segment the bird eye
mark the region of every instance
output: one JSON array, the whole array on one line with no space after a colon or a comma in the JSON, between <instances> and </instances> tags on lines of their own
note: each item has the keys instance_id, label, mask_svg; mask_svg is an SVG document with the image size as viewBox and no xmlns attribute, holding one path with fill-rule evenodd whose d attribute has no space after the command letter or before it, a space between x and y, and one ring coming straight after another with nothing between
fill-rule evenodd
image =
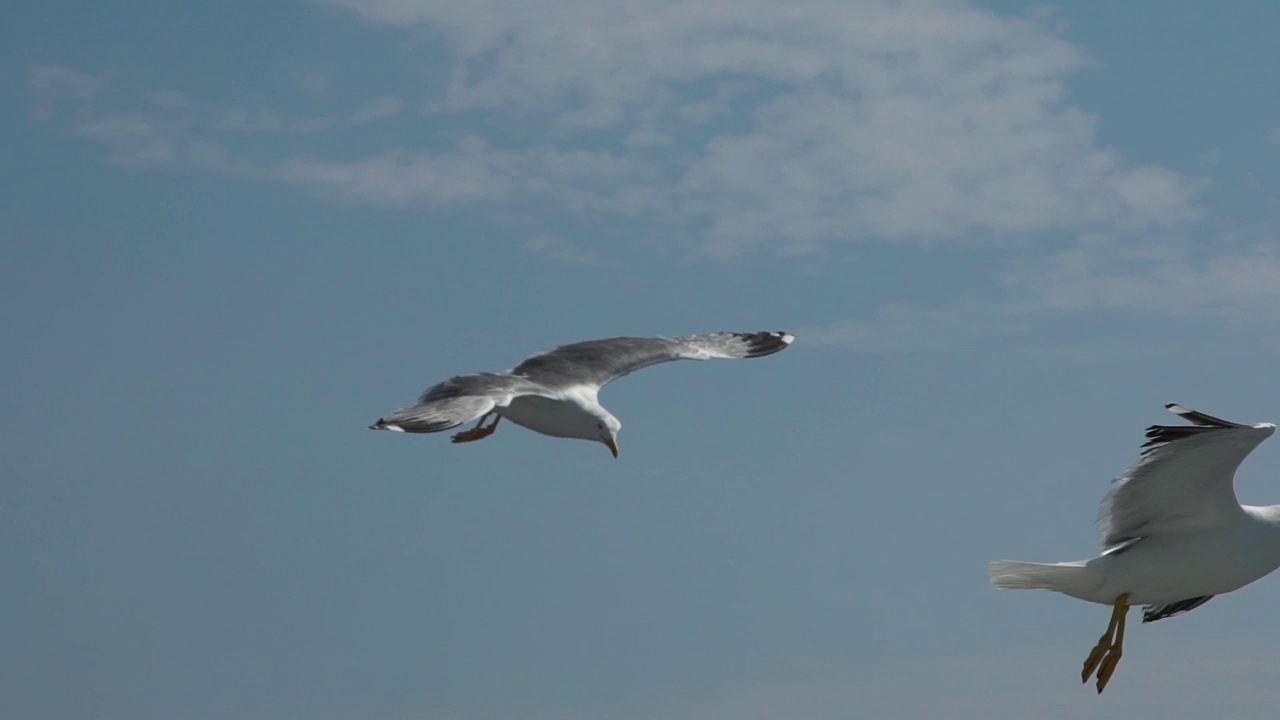
<instances>
[{"instance_id":1,"label":"bird eye","mask_svg":"<svg viewBox=\"0 0 1280 720\"><path fill-rule=\"evenodd\" d=\"M603 424L601 423L597 423L597 428L603 430L604 428Z\"/></svg>"}]
</instances>

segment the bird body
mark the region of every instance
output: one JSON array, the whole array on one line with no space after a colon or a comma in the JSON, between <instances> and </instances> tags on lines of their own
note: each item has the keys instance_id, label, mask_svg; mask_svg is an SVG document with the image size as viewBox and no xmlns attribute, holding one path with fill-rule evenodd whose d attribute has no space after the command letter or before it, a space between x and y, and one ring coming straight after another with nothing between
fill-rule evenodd
<instances>
[{"instance_id":1,"label":"bird body","mask_svg":"<svg viewBox=\"0 0 1280 720\"><path fill-rule=\"evenodd\" d=\"M595 440L605 420L612 420L619 429L622 425L597 402L594 392L584 388L575 388L562 392L548 391L546 395L522 395L514 398L507 406L496 409L496 413L518 425L542 434L559 438Z\"/></svg>"},{"instance_id":2,"label":"bird body","mask_svg":"<svg viewBox=\"0 0 1280 720\"><path fill-rule=\"evenodd\" d=\"M1280 568L1280 506L1241 506L1232 487L1236 470L1251 451L1275 432L1273 423L1245 425L1209 416L1172 403L1165 408L1192 422L1189 426L1150 426L1141 458L1118 477L1102 502L1098 514L1103 552L1089 560L1059 563L996 561L988 565L988 579L999 589L1046 589L1084 600L1114 607L1110 626L1086 661L1081 679L1087 680L1096 669L1099 693L1106 685L1122 653L1126 610L1132 605L1144 605L1143 623L1152 622L1193 610L1217 596L1238 590Z\"/></svg>"},{"instance_id":3,"label":"bird body","mask_svg":"<svg viewBox=\"0 0 1280 720\"><path fill-rule=\"evenodd\" d=\"M990 574L996 586L1002 589L1046 589L1091 602L1110 606L1121 593L1131 593L1130 604L1153 606L1171 605L1188 599L1220 595L1235 591L1261 578L1280 567L1280 506L1253 507L1245 505L1240 521L1227 525L1145 538L1129 547L1082 561L1049 564L1000 561L992 564Z\"/></svg>"}]
</instances>

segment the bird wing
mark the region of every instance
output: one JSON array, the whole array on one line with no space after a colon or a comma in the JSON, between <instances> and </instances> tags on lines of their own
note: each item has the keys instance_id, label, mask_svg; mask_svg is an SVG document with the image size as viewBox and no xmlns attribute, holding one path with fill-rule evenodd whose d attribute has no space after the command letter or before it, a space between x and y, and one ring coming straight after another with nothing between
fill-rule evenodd
<instances>
[{"instance_id":1,"label":"bird wing","mask_svg":"<svg viewBox=\"0 0 1280 720\"><path fill-rule=\"evenodd\" d=\"M1194 424L1189 426L1151 426L1147 430L1141 458L1119 477L1102 501L1098 515L1103 551L1118 550L1118 546L1161 532L1182 531L1226 524L1243 512L1234 493L1233 478L1238 467L1254 448L1275 432L1275 424L1263 423L1250 426L1223 420L1170 403L1166 408Z\"/></svg>"},{"instance_id":2,"label":"bird wing","mask_svg":"<svg viewBox=\"0 0 1280 720\"><path fill-rule=\"evenodd\" d=\"M614 380L638 369L664 362L685 359L692 360L753 358L773 354L786 348L794 339L793 335L783 332L757 332L751 333L719 332L669 338L657 337L651 338L619 337L588 341L565 345L531 356L508 372L513 375L524 377L550 388L562 388L584 385L597 389Z\"/></svg>"},{"instance_id":3,"label":"bird wing","mask_svg":"<svg viewBox=\"0 0 1280 720\"><path fill-rule=\"evenodd\" d=\"M1199 607L1213 598L1215 596L1210 595L1191 598L1161 605L1150 605L1144 606L1142 623L1147 623L1156 621L1190 611Z\"/></svg>"},{"instance_id":4,"label":"bird wing","mask_svg":"<svg viewBox=\"0 0 1280 720\"><path fill-rule=\"evenodd\" d=\"M506 407L516 397L523 395L545 395L547 389L525 378L493 373L480 373L452 377L425 390L416 404L388 414L371 425L369 429L382 429L413 433L430 433L443 431L484 416L496 407Z\"/></svg>"}]
</instances>

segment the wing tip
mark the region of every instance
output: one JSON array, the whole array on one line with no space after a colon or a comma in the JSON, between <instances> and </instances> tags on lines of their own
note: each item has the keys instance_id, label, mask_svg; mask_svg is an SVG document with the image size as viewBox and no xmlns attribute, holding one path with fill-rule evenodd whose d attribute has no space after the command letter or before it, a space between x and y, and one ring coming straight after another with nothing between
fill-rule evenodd
<instances>
[{"instance_id":1,"label":"wing tip","mask_svg":"<svg viewBox=\"0 0 1280 720\"><path fill-rule=\"evenodd\" d=\"M404 432L403 428L395 424L387 422L386 418L381 418L366 428L370 430L386 430L396 432Z\"/></svg>"},{"instance_id":2,"label":"wing tip","mask_svg":"<svg viewBox=\"0 0 1280 720\"><path fill-rule=\"evenodd\" d=\"M1166 403L1165 408L1169 411L1175 413L1187 421L1200 426L1227 428L1241 428L1250 426L1209 415L1200 411L1196 411L1177 403Z\"/></svg>"},{"instance_id":3,"label":"wing tip","mask_svg":"<svg viewBox=\"0 0 1280 720\"><path fill-rule=\"evenodd\" d=\"M1176 403L1166 403L1165 408L1192 424L1175 426L1161 425L1153 425L1148 427L1145 434L1147 441L1142 446L1142 456L1148 456L1164 445L1189 437L1213 431L1250 429L1260 431L1269 436L1274 433L1276 426L1270 423L1259 423L1251 425L1237 423L1201 413Z\"/></svg>"},{"instance_id":4,"label":"wing tip","mask_svg":"<svg viewBox=\"0 0 1280 720\"><path fill-rule=\"evenodd\" d=\"M1146 605L1143 609L1143 616L1142 623L1148 623L1171 617L1194 610L1206 603L1215 596L1207 595L1159 605Z\"/></svg>"},{"instance_id":5,"label":"wing tip","mask_svg":"<svg viewBox=\"0 0 1280 720\"><path fill-rule=\"evenodd\" d=\"M773 354L787 348L795 339L794 334L784 331L763 331L750 333L733 333L746 343L746 353L743 357L752 358Z\"/></svg>"}]
</instances>

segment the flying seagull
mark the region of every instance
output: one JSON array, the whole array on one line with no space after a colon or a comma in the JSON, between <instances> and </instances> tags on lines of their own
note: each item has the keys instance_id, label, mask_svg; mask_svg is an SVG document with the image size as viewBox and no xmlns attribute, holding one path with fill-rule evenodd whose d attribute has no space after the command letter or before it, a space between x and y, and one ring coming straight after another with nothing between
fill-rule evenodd
<instances>
[{"instance_id":1,"label":"flying seagull","mask_svg":"<svg viewBox=\"0 0 1280 720\"><path fill-rule=\"evenodd\" d=\"M502 417L524 427L549 436L597 441L607 446L616 459L618 455L617 437L622 423L598 403L597 394L604 385L637 369L672 360L732 359L761 357L784 350L795 338L786 332L721 332L669 338L620 337L587 341L562 346L532 356L504 373L480 373L452 377L425 390L416 404L396 411L370 424L369 429L417 433L435 433L478 419L476 426L451 436L454 443L476 441L492 435ZM483 425L491 415L497 415L490 426Z\"/></svg>"},{"instance_id":2,"label":"flying seagull","mask_svg":"<svg viewBox=\"0 0 1280 720\"><path fill-rule=\"evenodd\" d=\"M1102 693L1122 656L1126 615L1131 605L1143 605L1143 624L1191 611L1218 595L1235 591L1269 574L1280 565L1280 506L1241 506L1232 487L1235 471L1251 451L1275 432L1275 424L1244 425L1217 418L1170 403L1165 408L1193 424L1189 426L1149 426L1140 459L1116 479L1101 504L1097 519L1101 529L1102 554L1089 560L1051 564L996 560L988 565L989 580L999 589L1046 589L1113 608L1108 628L1083 664L1082 681L1087 682L1096 669L1097 691Z\"/></svg>"}]
</instances>

